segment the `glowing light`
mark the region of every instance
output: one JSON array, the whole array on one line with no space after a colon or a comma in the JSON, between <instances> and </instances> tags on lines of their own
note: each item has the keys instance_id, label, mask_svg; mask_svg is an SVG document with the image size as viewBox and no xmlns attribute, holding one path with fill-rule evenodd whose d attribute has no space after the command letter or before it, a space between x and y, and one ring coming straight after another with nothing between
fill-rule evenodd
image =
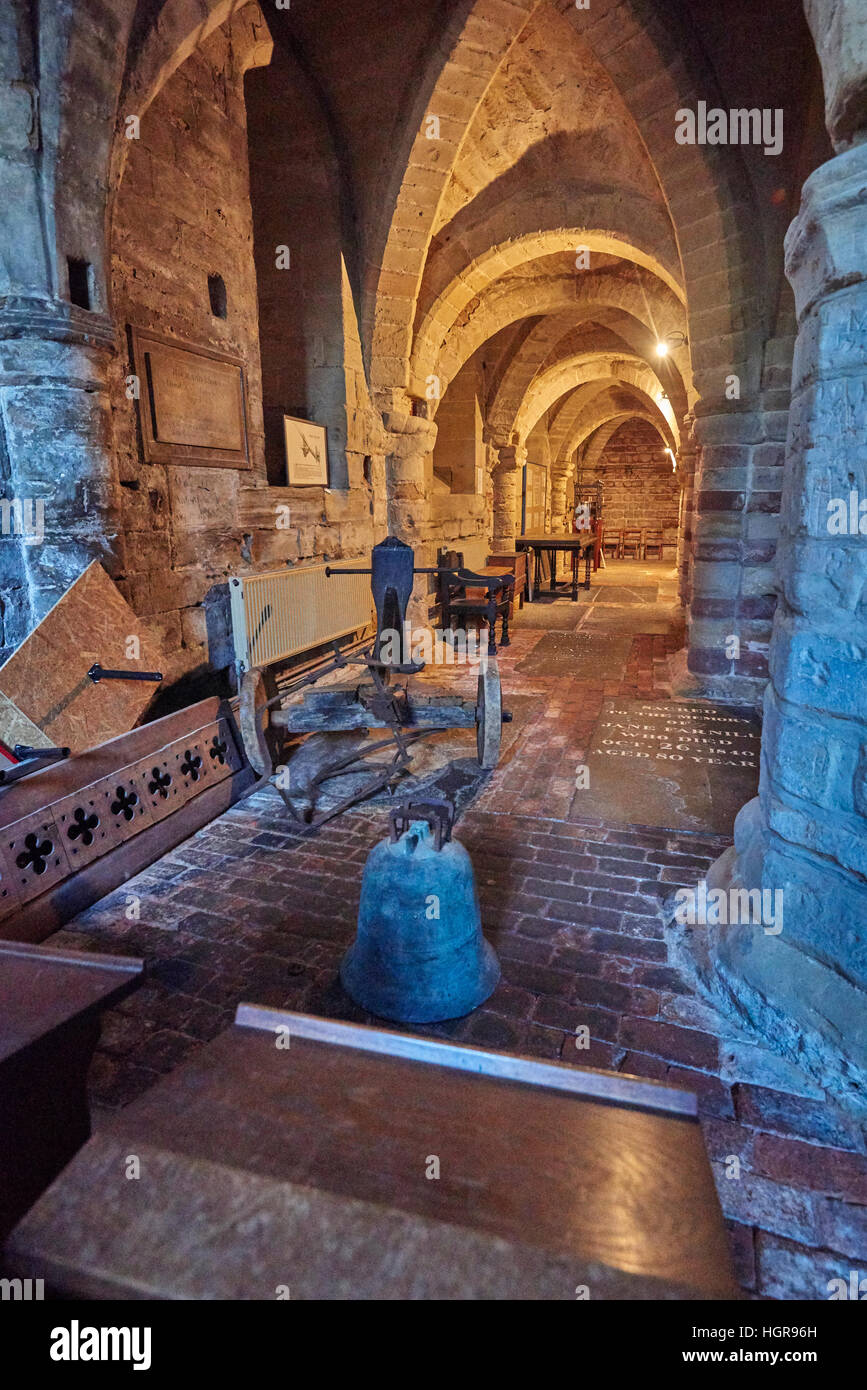
<instances>
[{"instance_id":1,"label":"glowing light","mask_svg":"<svg viewBox=\"0 0 867 1390\"><path fill-rule=\"evenodd\" d=\"M667 357L672 349L679 349L688 345L688 340L685 335L679 331L668 333L664 338L657 341L656 349L657 355L663 358Z\"/></svg>"}]
</instances>

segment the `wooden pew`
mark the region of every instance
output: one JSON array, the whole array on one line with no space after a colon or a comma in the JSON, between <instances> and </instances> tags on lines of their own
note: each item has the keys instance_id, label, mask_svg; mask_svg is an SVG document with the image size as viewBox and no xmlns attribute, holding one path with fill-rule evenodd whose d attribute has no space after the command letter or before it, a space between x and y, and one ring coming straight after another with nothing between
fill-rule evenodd
<instances>
[{"instance_id":1,"label":"wooden pew","mask_svg":"<svg viewBox=\"0 0 867 1390\"><path fill-rule=\"evenodd\" d=\"M0 943L0 1241L91 1135L85 1086L87 1071L99 1036L101 1011L118 1001L139 984L144 962L137 959L57 950L26 944Z\"/></svg>"},{"instance_id":2,"label":"wooden pew","mask_svg":"<svg viewBox=\"0 0 867 1390\"><path fill-rule=\"evenodd\" d=\"M560 1299L573 1301L582 1286L593 1299L729 1299L738 1297L719 1205L691 1093L642 1079L445 1043L431 1039L241 1004L233 1026L99 1130L12 1234L5 1253L10 1274L34 1278L67 1297L272 1300L283 1290L293 1299ZM143 1181L127 1181L123 1160L132 1152L141 1160Z\"/></svg>"}]
</instances>

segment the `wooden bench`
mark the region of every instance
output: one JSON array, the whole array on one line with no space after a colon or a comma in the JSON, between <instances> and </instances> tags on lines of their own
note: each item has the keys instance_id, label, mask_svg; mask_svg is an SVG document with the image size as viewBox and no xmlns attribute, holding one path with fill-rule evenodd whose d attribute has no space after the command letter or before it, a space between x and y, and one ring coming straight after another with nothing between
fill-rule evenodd
<instances>
[{"instance_id":1,"label":"wooden bench","mask_svg":"<svg viewBox=\"0 0 867 1390\"><path fill-rule=\"evenodd\" d=\"M561 1299L572 1302L583 1285L592 1299L737 1299L720 1207L696 1116L695 1096L656 1082L241 1004L230 1028L101 1129L12 1234L5 1255L10 1274L43 1279L64 1297L273 1300L281 1287L291 1299ZM140 1183L123 1181L123 1160L130 1152L140 1156L153 1197L143 1201Z\"/></svg>"},{"instance_id":2,"label":"wooden bench","mask_svg":"<svg viewBox=\"0 0 867 1390\"><path fill-rule=\"evenodd\" d=\"M255 780L236 743L233 705L213 697L48 766L0 790L0 939L41 941L77 914L165 854L224 811L250 789Z\"/></svg>"},{"instance_id":3,"label":"wooden bench","mask_svg":"<svg viewBox=\"0 0 867 1390\"><path fill-rule=\"evenodd\" d=\"M87 1071L99 1036L101 1011L115 1003L141 982L142 960L65 951L25 944L0 943L0 1241L91 1135L85 1087Z\"/></svg>"}]
</instances>

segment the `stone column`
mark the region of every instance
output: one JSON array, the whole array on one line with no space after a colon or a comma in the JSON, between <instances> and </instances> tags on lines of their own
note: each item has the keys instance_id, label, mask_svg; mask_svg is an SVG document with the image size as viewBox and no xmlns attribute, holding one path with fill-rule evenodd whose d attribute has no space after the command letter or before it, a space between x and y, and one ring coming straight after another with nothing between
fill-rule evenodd
<instances>
[{"instance_id":1,"label":"stone column","mask_svg":"<svg viewBox=\"0 0 867 1390\"><path fill-rule=\"evenodd\" d=\"M690 587L688 667L706 698L760 704L768 673L768 654L776 588L775 561L779 523L779 503L787 412L767 408L758 394L749 408L720 413L717 405L706 414L697 403L694 435L698 451L692 510L692 559Z\"/></svg>"},{"instance_id":2,"label":"stone column","mask_svg":"<svg viewBox=\"0 0 867 1390\"><path fill-rule=\"evenodd\" d=\"M694 535L693 530L693 517L697 452L694 430L694 417L688 414L683 423L678 461L682 492L677 543L676 562L679 598L684 610L688 611L690 602Z\"/></svg>"},{"instance_id":3,"label":"stone column","mask_svg":"<svg viewBox=\"0 0 867 1390\"><path fill-rule=\"evenodd\" d=\"M415 416L394 411L383 414L383 421L386 431L386 472L388 532L414 548L416 566L431 567L435 562L430 513L432 478L432 457L437 431L436 425L424 416ZM428 611L432 589L429 576L419 576L416 581L407 616L413 627L428 626Z\"/></svg>"},{"instance_id":4,"label":"stone column","mask_svg":"<svg viewBox=\"0 0 867 1390\"><path fill-rule=\"evenodd\" d=\"M10 655L94 557L116 571L119 502L112 446L108 376L116 350L113 326L103 310L108 301L97 264L92 265L92 310L69 303L66 261L58 257L59 227L79 165L75 159L58 179L55 168L61 57L65 51L69 16L50 6L34 20L34 6L14 0L2 27L3 70L0 76L0 245L0 497L3 501L0 534L0 661ZM87 209L74 209L75 240L96 260L85 226L94 207L102 241L103 196L95 173L88 179Z\"/></svg>"},{"instance_id":5,"label":"stone column","mask_svg":"<svg viewBox=\"0 0 867 1390\"><path fill-rule=\"evenodd\" d=\"M495 446L496 460L492 473L493 489L493 532L490 549L496 553L506 553L514 551L516 533L518 528L517 503L520 472L526 462L527 452L523 446L502 445Z\"/></svg>"},{"instance_id":6,"label":"stone column","mask_svg":"<svg viewBox=\"0 0 867 1390\"><path fill-rule=\"evenodd\" d=\"M122 564L119 519L119 489L113 457L108 374L116 349L109 319L49 297L32 295L8 295L0 306L0 480L6 503L0 540L0 583L4 604L1 656L8 657L93 559L100 559L111 573Z\"/></svg>"},{"instance_id":7,"label":"stone column","mask_svg":"<svg viewBox=\"0 0 867 1390\"><path fill-rule=\"evenodd\" d=\"M795 292L798 321L778 563L781 593L773 628L770 684L766 693L760 796L739 813L734 847L712 870L714 882L782 893L783 931L771 934L757 926L729 925L710 932L710 959L716 971L716 987L771 1043L807 1068L825 1086L867 1106L867 690L867 450L864 445L867 414L867 142L854 145L812 174L804 186L801 210L787 236L787 273Z\"/></svg>"}]
</instances>

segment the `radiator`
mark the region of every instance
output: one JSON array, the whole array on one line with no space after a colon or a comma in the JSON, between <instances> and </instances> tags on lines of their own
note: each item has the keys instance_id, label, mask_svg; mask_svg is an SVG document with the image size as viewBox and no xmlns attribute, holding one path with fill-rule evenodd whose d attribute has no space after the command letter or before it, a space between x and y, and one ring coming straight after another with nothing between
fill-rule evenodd
<instances>
[{"instance_id":1,"label":"radiator","mask_svg":"<svg viewBox=\"0 0 867 1390\"><path fill-rule=\"evenodd\" d=\"M274 663L366 627L372 620L372 601L369 575L346 575L327 578L324 564L229 579L235 657L240 672Z\"/></svg>"}]
</instances>

